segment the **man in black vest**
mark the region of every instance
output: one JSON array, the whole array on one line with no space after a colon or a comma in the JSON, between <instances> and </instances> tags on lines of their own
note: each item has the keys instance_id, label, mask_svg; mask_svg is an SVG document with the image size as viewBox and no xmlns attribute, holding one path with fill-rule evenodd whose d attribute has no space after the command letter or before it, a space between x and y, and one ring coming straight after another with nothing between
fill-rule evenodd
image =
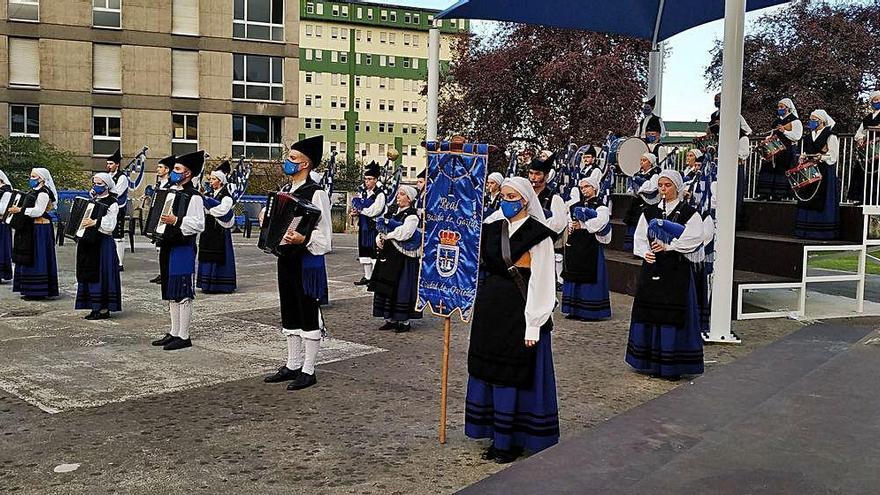
<instances>
[{"instance_id":1,"label":"man in black vest","mask_svg":"<svg viewBox=\"0 0 880 495\"><path fill-rule=\"evenodd\" d=\"M653 113L656 102L656 96L644 100L642 109L643 117L640 121L635 136L645 140L650 145L659 143L661 139L666 137L667 133L663 120L657 115ZM653 140L648 136L654 136Z\"/></svg>"},{"instance_id":2,"label":"man in black vest","mask_svg":"<svg viewBox=\"0 0 880 495\"><path fill-rule=\"evenodd\" d=\"M562 239L563 234L567 228L569 220L569 213L564 201L556 192L548 187L548 182L552 180L556 155L543 151L539 156L533 158L529 164L528 177L544 211L547 221L547 226L554 232L555 252L555 262L557 286L557 290L561 290L562 284L561 276L563 257L562 253L564 241Z\"/></svg>"},{"instance_id":3,"label":"man in black vest","mask_svg":"<svg viewBox=\"0 0 880 495\"><path fill-rule=\"evenodd\" d=\"M125 221L127 205L130 183L127 175L120 165L122 159L121 150L117 149L114 154L107 159L106 168L107 172L111 174L116 186L111 191L116 197L119 210L116 227L113 233L113 237L116 244L116 248L119 262L119 270L124 271L123 261L125 250Z\"/></svg>"}]
</instances>

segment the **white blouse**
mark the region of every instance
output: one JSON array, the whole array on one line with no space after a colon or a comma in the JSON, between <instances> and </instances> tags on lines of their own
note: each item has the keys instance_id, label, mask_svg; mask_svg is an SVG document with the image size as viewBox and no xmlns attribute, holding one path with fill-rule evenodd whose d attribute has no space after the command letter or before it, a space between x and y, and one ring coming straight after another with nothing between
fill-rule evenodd
<instances>
[{"instance_id":1,"label":"white blouse","mask_svg":"<svg viewBox=\"0 0 880 495\"><path fill-rule=\"evenodd\" d=\"M799 120L795 120L791 122L792 130L790 131L783 131L783 133L787 138L793 142L797 142L802 138L803 134L803 123Z\"/></svg>"},{"instance_id":2,"label":"white blouse","mask_svg":"<svg viewBox=\"0 0 880 495\"><path fill-rule=\"evenodd\" d=\"M866 139L867 135L867 130L864 126L864 123L861 123L859 127L854 136L855 141L860 141ZM880 115L880 110L872 112L872 118L875 119Z\"/></svg>"},{"instance_id":3,"label":"white blouse","mask_svg":"<svg viewBox=\"0 0 880 495\"><path fill-rule=\"evenodd\" d=\"M584 221L579 221L580 228L586 229L590 233L596 235L596 240L602 244L609 244L611 240L611 232L605 235L599 235L599 232L605 228L610 221L610 210L605 206L600 206L596 209L597 213L597 217Z\"/></svg>"},{"instance_id":4,"label":"white blouse","mask_svg":"<svg viewBox=\"0 0 880 495\"><path fill-rule=\"evenodd\" d=\"M117 223L117 217L119 210L119 205L115 202L109 206L106 214L102 217L99 227L98 225L99 232L108 235L112 235Z\"/></svg>"},{"instance_id":5,"label":"white blouse","mask_svg":"<svg viewBox=\"0 0 880 495\"><path fill-rule=\"evenodd\" d=\"M385 239L395 240L401 242L409 240L414 235L419 223L419 219L417 215L413 214L405 217L402 224L384 235Z\"/></svg>"},{"instance_id":6,"label":"white blouse","mask_svg":"<svg viewBox=\"0 0 880 495\"><path fill-rule=\"evenodd\" d=\"M540 327L549 320L556 305L556 295L555 284L556 280L553 242L551 238L546 238L529 249L531 275L528 282L527 296L524 314L526 322L524 339L538 341L540 337ZM509 233L512 237L529 217L526 218L508 223L510 226ZM509 221L505 219L501 221Z\"/></svg>"},{"instance_id":7,"label":"white blouse","mask_svg":"<svg viewBox=\"0 0 880 495\"><path fill-rule=\"evenodd\" d=\"M828 137L827 144L828 151L821 156L821 160L828 165L835 165L839 159L839 146L840 148L839 138L833 134ZM811 131L811 135L814 140L818 138L824 128Z\"/></svg>"},{"instance_id":8,"label":"white blouse","mask_svg":"<svg viewBox=\"0 0 880 495\"><path fill-rule=\"evenodd\" d=\"M676 251L685 255L689 261L696 263L702 261L704 254L702 248L705 233L702 216L694 213L685 225L685 229L681 236L665 246L668 251ZM643 213L640 218L634 234L634 241L633 254L642 258L651 251L650 242L647 237L648 221ZM666 203L666 211L674 211L681 199L675 199Z\"/></svg>"},{"instance_id":9,"label":"white blouse","mask_svg":"<svg viewBox=\"0 0 880 495\"><path fill-rule=\"evenodd\" d=\"M234 204L232 197L226 196L221 200L220 204L207 210L210 215L218 219L218 223L223 227L228 229L232 227L235 221L235 217L226 222L220 221L219 218L227 214L233 208Z\"/></svg>"},{"instance_id":10,"label":"white blouse","mask_svg":"<svg viewBox=\"0 0 880 495\"><path fill-rule=\"evenodd\" d=\"M26 208L24 211L25 215L29 217L36 218L41 217L47 210L49 206L49 198L48 194L38 194L34 207ZM43 189L42 185L38 190L38 191Z\"/></svg>"},{"instance_id":11,"label":"white blouse","mask_svg":"<svg viewBox=\"0 0 880 495\"><path fill-rule=\"evenodd\" d=\"M386 202L384 193L378 191L375 195L375 200L372 205L360 211L360 214L371 218L375 218L381 215L385 212Z\"/></svg>"},{"instance_id":12,"label":"white blouse","mask_svg":"<svg viewBox=\"0 0 880 495\"><path fill-rule=\"evenodd\" d=\"M190 198L186 213L184 217L180 222L180 227L182 235L186 236L195 235L203 232L205 227L204 204L202 197L194 193ZM172 190L182 190L182 186L176 185L171 187Z\"/></svg>"}]
</instances>

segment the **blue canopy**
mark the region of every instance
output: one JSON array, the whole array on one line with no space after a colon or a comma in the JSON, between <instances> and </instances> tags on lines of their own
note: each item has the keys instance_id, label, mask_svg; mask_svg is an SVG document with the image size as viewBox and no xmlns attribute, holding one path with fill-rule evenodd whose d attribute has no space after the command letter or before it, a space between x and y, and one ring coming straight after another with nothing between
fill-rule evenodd
<instances>
[{"instance_id":1,"label":"blue canopy","mask_svg":"<svg viewBox=\"0 0 880 495\"><path fill-rule=\"evenodd\" d=\"M497 20L625 35L648 40L657 43L689 29L724 17L724 0L718 0L548 0L459 0L456 4L437 15L436 18ZM747 12L786 3L790 0L747 0Z\"/></svg>"}]
</instances>

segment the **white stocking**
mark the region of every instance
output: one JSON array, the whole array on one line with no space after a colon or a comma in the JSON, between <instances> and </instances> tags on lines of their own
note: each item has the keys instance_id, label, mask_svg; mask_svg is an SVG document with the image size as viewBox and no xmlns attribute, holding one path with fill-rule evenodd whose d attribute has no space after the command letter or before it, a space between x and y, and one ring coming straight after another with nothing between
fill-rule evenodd
<instances>
[{"instance_id":1,"label":"white stocking","mask_svg":"<svg viewBox=\"0 0 880 495\"><path fill-rule=\"evenodd\" d=\"M315 367L321 343L320 339L302 339L305 347L305 356L302 368L302 372L313 376L315 372Z\"/></svg>"},{"instance_id":2,"label":"white stocking","mask_svg":"<svg viewBox=\"0 0 880 495\"><path fill-rule=\"evenodd\" d=\"M180 305L175 301L171 301L169 305L170 306L171 326L170 334L175 337L179 336Z\"/></svg>"},{"instance_id":3,"label":"white stocking","mask_svg":"<svg viewBox=\"0 0 880 495\"><path fill-rule=\"evenodd\" d=\"M118 259L119 265L122 266L124 258L125 250L125 239L115 239L116 248Z\"/></svg>"},{"instance_id":4,"label":"white stocking","mask_svg":"<svg viewBox=\"0 0 880 495\"><path fill-rule=\"evenodd\" d=\"M190 334L189 329L193 311L192 299L188 298L179 303L179 338L186 340L190 338Z\"/></svg>"},{"instance_id":5,"label":"white stocking","mask_svg":"<svg viewBox=\"0 0 880 495\"><path fill-rule=\"evenodd\" d=\"M302 343L303 339L299 336L294 336L292 335L287 337L288 343L288 358L286 366L289 370L296 370L302 368L303 364L303 347Z\"/></svg>"}]
</instances>

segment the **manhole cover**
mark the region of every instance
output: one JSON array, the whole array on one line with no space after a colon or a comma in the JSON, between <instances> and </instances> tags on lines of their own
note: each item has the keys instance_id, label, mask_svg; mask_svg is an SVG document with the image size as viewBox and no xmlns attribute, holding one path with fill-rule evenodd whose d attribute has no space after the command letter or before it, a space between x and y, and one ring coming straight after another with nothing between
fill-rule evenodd
<instances>
[{"instance_id":1,"label":"manhole cover","mask_svg":"<svg viewBox=\"0 0 880 495\"><path fill-rule=\"evenodd\" d=\"M40 315L42 313L40 310L30 309L19 309L1 313L0 312L0 317L5 317L9 318L14 317L31 317Z\"/></svg>"}]
</instances>

